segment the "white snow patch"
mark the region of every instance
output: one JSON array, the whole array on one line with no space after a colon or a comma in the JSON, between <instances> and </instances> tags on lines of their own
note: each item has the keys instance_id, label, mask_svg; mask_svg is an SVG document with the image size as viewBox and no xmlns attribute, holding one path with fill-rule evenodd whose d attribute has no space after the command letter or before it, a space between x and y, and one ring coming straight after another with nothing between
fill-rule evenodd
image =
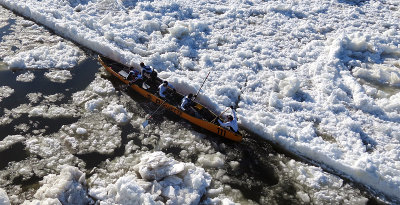
<instances>
[{"instance_id":1,"label":"white snow patch","mask_svg":"<svg viewBox=\"0 0 400 205\"><path fill-rule=\"evenodd\" d=\"M9 56L4 58L4 61L12 68L27 68L48 69L53 68L62 69L71 68L77 65L79 58L80 54L78 49L66 44L67 43L59 42L58 44L50 47L46 46L38 47L34 49L27 51L23 51L14 56Z\"/></svg>"},{"instance_id":2,"label":"white snow patch","mask_svg":"<svg viewBox=\"0 0 400 205\"><path fill-rule=\"evenodd\" d=\"M68 70L52 70L48 72L47 72L44 74L50 81L60 83L64 83L68 80L72 79L72 75L70 71Z\"/></svg>"},{"instance_id":3,"label":"white snow patch","mask_svg":"<svg viewBox=\"0 0 400 205\"><path fill-rule=\"evenodd\" d=\"M200 199L206 192L206 188L210 186L211 180L211 176L201 168L196 167L190 163L178 162L161 152L145 153L142 156L139 163L135 165L133 164L135 172L131 172L122 175L114 184L110 184L106 187L103 186L90 189L90 195L98 199L103 203L109 203L126 204L135 202L140 203L164 204L162 201L166 200L165 204L199 204ZM127 158L123 160L126 163L136 163Z\"/></svg>"},{"instance_id":4,"label":"white snow patch","mask_svg":"<svg viewBox=\"0 0 400 205\"><path fill-rule=\"evenodd\" d=\"M286 2L264 1L240 1L230 4L215 6L215 2L203 1L163 1L141 2L126 8L120 1L107 1L109 10L104 10L103 0L77 6L76 2L44 0L40 1L28 0L0 0L1 4L39 22L86 47L127 65L136 65L140 62L146 62L157 70L160 76L173 82L188 81L179 85L190 85L186 91L190 92L202 84L204 77L199 71L212 71L202 90L200 102L220 112L227 106L236 104L240 125L283 147L290 152L301 155L336 171L385 195L399 200L400 185L399 170L399 122L400 116L396 102L398 98L397 92L377 100L368 95L372 90L364 90L357 77L387 85L398 86L398 62L388 63L387 59L399 59L400 33L395 28L398 23L397 1L391 0L386 2L366 1L358 5L348 5L340 1L290 1ZM81 92L74 94L73 101L89 110L105 110L113 115L113 109L104 109L94 101L86 106L86 102L101 97L107 102L106 96L115 91L108 81L96 79L90 87L92 92ZM23 66L33 56L42 56L26 53L27 61L14 60L12 64ZM322 130L329 138L319 136L317 130ZM299 198L308 199L303 193L298 193ZM46 48L38 48L41 53L46 53ZM172 193L173 189L167 188L165 194ZM184 145L195 151L194 145ZM192 63L187 59L196 59ZM115 113L124 113L124 109ZM320 196L330 196L324 193Z\"/></svg>"},{"instance_id":5,"label":"white snow patch","mask_svg":"<svg viewBox=\"0 0 400 205\"><path fill-rule=\"evenodd\" d=\"M7 194L1 187L0 190L0 204L5 205L9 205L11 204Z\"/></svg>"},{"instance_id":6,"label":"white snow patch","mask_svg":"<svg viewBox=\"0 0 400 205\"><path fill-rule=\"evenodd\" d=\"M14 89L11 88L7 86L1 86L0 89L0 102L4 99L10 96L14 93Z\"/></svg>"},{"instance_id":7,"label":"white snow patch","mask_svg":"<svg viewBox=\"0 0 400 205\"><path fill-rule=\"evenodd\" d=\"M104 103L104 99L102 98L96 98L98 99L93 99L86 102L85 104L85 108L87 111L96 112L94 111L99 111L99 110L102 106Z\"/></svg>"},{"instance_id":8,"label":"white snow patch","mask_svg":"<svg viewBox=\"0 0 400 205\"><path fill-rule=\"evenodd\" d=\"M0 141L0 151L4 151L5 150L12 146L12 145L25 140L25 139L26 138L21 135L10 135L4 138L4 139Z\"/></svg>"},{"instance_id":9,"label":"white snow patch","mask_svg":"<svg viewBox=\"0 0 400 205\"><path fill-rule=\"evenodd\" d=\"M79 127L79 128L76 129L76 133L82 135L87 133L87 130L84 128Z\"/></svg>"},{"instance_id":10,"label":"white snow patch","mask_svg":"<svg viewBox=\"0 0 400 205\"><path fill-rule=\"evenodd\" d=\"M32 82L35 78L35 77L34 73L28 71L28 72L23 73L19 75L16 77L16 81L25 82Z\"/></svg>"},{"instance_id":11,"label":"white snow patch","mask_svg":"<svg viewBox=\"0 0 400 205\"><path fill-rule=\"evenodd\" d=\"M199 156L197 162L203 166L203 167L214 168L219 168L223 166L225 162L225 156L218 152L214 154L209 154L201 155Z\"/></svg>"},{"instance_id":12,"label":"white snow patch","mask_svg":"<svg viewBox=\"0 0 400 205\"><path fill-rule=\"evenodd\" d=\"M105 119L98 115L90 115L76 123L69 125L64 125L58 134L59 134L61 142L67 147L74 153L84 153L97 152L103 154L111 154L116 148L120 146L121 142L121 131L118 126L108 123Z\"/></svg>"},{"instance_id":13,"label":"white snow patch","mask_svg":"<svg viewBox=\"0 0 400 205\"><path fill-rule=\"evenodd\" d=\"M111 118L115 120L117 123L122 124L129 122L129 121L132 117L132 113L130 113L125 109L123 105L118 105L114 100L113 102L109 104L106 108L102 110L102 113Z\"/></svg>"},{"instance_id":14,"label":"white snow patch","mask_svg":"<svg viewBox=\"0 0 400 205\"><path fill-rule=\"evenodd\" d=\"M59 175L51 174L44 177L44 179L40 182L41 186L36 192L34 196L34 199L47 202L48 199L52 199L51 201L52 203L56 202L58 204L82 204L94 203L88 196L86 190L86 183L85 174L75 167L68 166L64 166L61 171ZM29 201L24 204L36 204L35 201L29 202Z\"/></svg>"}]
</instances>

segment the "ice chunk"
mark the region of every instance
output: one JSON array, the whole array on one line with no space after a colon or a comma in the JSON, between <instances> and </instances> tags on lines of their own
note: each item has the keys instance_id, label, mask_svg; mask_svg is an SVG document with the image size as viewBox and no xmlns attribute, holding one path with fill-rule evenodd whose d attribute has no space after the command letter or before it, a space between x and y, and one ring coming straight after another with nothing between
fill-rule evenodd
<instances>
[{"instance_id":1,"label":"ice chunk","mask_svg":"<svg viewBox=\"0 0 400 205\"><path fill-rule=\"evenodd\" d=\"M85 109L89 111L93 112L99 109L103 105L104 101L104 99L102 98L96 98L98 99L93 99L86 102L85 105Z\"/></svg>"},{"instance_id":2,"label":"ice chunk","mask_svg":"<svg viewBox=\"0 0 400 205\"><path fill-rule=\"evenodd\" d=\"M102 110L102 113L109 117L110 117L116 121L117 123L121 124L129 122L129 121L132 117L132 113L129 113L123 106L118 104L114 101L113 102L109 104L106 108Z\"/></svg>"},{"instance_id":3,"label":"ice chunk","mask_svg":"<svg viewBox=\"0 0 400 205\"><path fill-rule=\"evenodd\" d=\"M5 205L9 205L11 204L8 197L7 193L1 188L0 189L0 204Z\"/></svg>"},{"instance_id":4,"label":"ice chunk","mask_svg":"<svg viewBox=\"0 0 400 205\"><path fill-rule=\"evenodd\" d=\"M23 73L19 75L16 77L16 81L25 82L32 82L35 78L35 77L34 73L33 73L29 71L24 73Z\"/></svg>"},{"instance_id":5,"label":"ice chunk","mask_svg":"<svg viewBox=\"0 0 400 205\"><path fill-rule=\"evenodd\" d=\"M0 151L3 151L7 149L14 144L16 144L17 143L26 140L24 139L26 138L21 135L10 135L4 138L4 139L0 141Z\"/></svg>"},{"instance_id":6,"label":"ice chunk","mask_svg":"<svg viewBox=\"0 0 400 205\"><path fill-rule=\"evenodd\" d=\"M64 83L68 80L72 79L72 75L70 71L68 70L52 70L50 71L45 73L45 75L50 81L60 83Z\"/></svg>"},{"instance_id":7,"label":"ice chunk","mask_svg":"<svg viewBox=\"0 0 400 205\"><path fill-rule=\"evenodd\" d=\"M77 48L69 45L63 42L59 42L59 43L51 47L47 46L38 47L34 49L26 51L23 51L13 56L5 57L4 61L9 64L10 68L35 68L42 69L57 68L62 69L71 68L78 64L79 56L80 54Z\"/></svg>"},{"instance_id":8,"label":"ice chunk","mask_svg":"<svg viewBox=\"0 0 400 205\"><path fill-rule=\"evenodd\" d=\"M92 152L97 152L103 154L111 154L116 148L120 146L121 142L121 131L119 127L108 122L104 118L98 114L94 114L80 120L76 123L69 125L63 125L59 133L56 134L60 136L61 141L66 147L70 148L73 153L80 153L80 154Z\"/></svg>"},{"instance_id":9,"label":"ice chunk","mask_svg":"<svg viewBox=\"0 0 400 205\"><path fill-rule=\"evenodd\" d=\"M82 135L87 133L87 130L84 128L79 127L79 128L76 129L76 133Z\"/></svg>"},{"instance_id":10,"label":"ice chunk","mask_svg":"<svg viewBox=\"0 0 400 205\"><path fill-rule=\"evenodd\" d=\"M200 155L197 161L200 164L204 167L213 168L219 168L223 166L225 162L225 156L218 152L214 154L210 154Z\"/></svg>"},{"instance_id":11,"label":"ice chunk","mask_svg":"<svg viewBox=\"0 0 400 205\"><path fill-rule=\"evenodd\" d=\"M0 89L0 102L4 99L8 97L12 94L14 93L14 89L11 88L7 86L1 86Z\"/></svg>"},{"instance_id":12,"label":"ice chunk","mask_svg":"<svg viewBox=\"0 0 400 205\"><path fill-rule=\"evenodd\" d=\"M160 152L155 152L149 155L145 155L141 158L141 162L137 165L139 173L140 173L141 177L147 180L157 180L157 181L165 177L178 174L183 171L185 167L183 163L176 162L175 160L166 157L164 153Z\"/></svg>"},{"instance_id":13,"label":"ice chunk","mask_svg":"<svg viewBox=\"0 0 400 205\"><path fill-rule=\"evenodd\" d=\"M47 176L40 182L42 186L37 190L34 196L35 199L39 200L56 199L63 204L84 204L93 203L92 199L87 195L85 179L85 174L75 167L68 166L64 166L61 171L59 175L51 174Z\"/></svg>"},{"instance_id":14,"label":"ice chunk","mask_svg":"<svg viewBox=\"0 0 400 205\"><path fill-rule=\"evenodd\" d=\"M95 183L96 185L90 191L91 195L103 202L110 203L133 203L132 202L163 204L162 201L166 201L166 204L198 204L201 198L206 192L206 188L210 186L211 178L202 168L196 167L190 163L178 162L171 158L166 156L163 152L157 152L149 153L142 153L139 164L130 157L123 157L116 161L109 164L110 168L115 171L111 176L120 176L116 182L104 187L104 180L100 179ZM120 169L126 169L129 163L135 164L134 167L135 172L129 171L125 174ZM97 184L102 185L97 187Z\"/></svg>"}]
</instances>

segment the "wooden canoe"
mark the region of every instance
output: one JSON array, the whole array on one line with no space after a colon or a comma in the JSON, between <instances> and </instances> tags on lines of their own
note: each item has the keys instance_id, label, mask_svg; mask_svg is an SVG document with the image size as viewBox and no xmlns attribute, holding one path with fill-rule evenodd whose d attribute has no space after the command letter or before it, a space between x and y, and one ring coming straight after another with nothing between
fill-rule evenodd
<instances>
[{"instance_id":1,"label":"wooden canoe","mask_svg":"<svg viewBox=\"0 0 400 205\"><path fill-rule=\"evenodd\" d=\"M197 112L197 116L193 116L179 108L180 101L184 96L178 92L174 92L174 98L178 99L176 103L166 102L162 105L165 109L194 124L211 132L228 139L235 141L241 141L243 136L239 133L236 133L230 130L218 125L216 118L220 118L218 116L202 105L196 102L195 101L193 107ZM129 80L125 79L129 67L108 58L99 55L98 59L102 66L110 73L124 83L128 85L136 92L153 102L160 105L165 101L156 95L158 86L164 81L157 77L152 79L150 84L150 80L146 81L146 84L149 84L152 89L145 89L138 85L134 83L129 85ZM140 71L139 68L134 68ZM171 104L177 104L175 106Z\"/></svg>"}]
</instances>

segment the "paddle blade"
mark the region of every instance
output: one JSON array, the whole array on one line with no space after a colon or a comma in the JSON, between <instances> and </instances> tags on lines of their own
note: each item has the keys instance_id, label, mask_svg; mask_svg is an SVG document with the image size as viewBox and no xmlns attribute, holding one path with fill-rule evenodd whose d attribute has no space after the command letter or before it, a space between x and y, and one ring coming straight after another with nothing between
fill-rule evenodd
<instances>
[{"instance_id":1,"label":"paddle blade","mask_svg":"<svg viewBox=\"0 0 400 205\"><path fill-rule=\"evenodd\" d=\"M143 128L145 128L148 124L148 120L144 121L142 124Z\"/></svg>"},{"instance_id":2,"label":"paddle blade","mask_svg":"<svg viewBox=\"0 0 400 205\"><path fill-rule=\"evenodd\" d=\"M142 89L143 88L147 90L147 89L151 87L145 83L143 83L142 85Z\"/></svg>"}]
</instances>

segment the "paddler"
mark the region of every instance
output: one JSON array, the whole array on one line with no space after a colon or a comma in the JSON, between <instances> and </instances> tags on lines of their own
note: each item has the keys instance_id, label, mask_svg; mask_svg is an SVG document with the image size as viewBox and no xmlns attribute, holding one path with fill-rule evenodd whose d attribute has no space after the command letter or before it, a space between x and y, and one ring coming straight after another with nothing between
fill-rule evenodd
<instances>
[{"instance_id":1,"label":"paddler","mask_svg":"<svg viewBox=\"0 0 400 205\"><path fill-rule=\"evenodd\" d=\"M226 122L222 122L222 121L218 119L218 121L220 125L221 126L231 130L231 131L236 132L238 131L238 127L236 114L234 108L233 110L233 106L230 106L232 113L232 115L228 115L227 117L227 121Z\"/></svg>"}]
</instances>

